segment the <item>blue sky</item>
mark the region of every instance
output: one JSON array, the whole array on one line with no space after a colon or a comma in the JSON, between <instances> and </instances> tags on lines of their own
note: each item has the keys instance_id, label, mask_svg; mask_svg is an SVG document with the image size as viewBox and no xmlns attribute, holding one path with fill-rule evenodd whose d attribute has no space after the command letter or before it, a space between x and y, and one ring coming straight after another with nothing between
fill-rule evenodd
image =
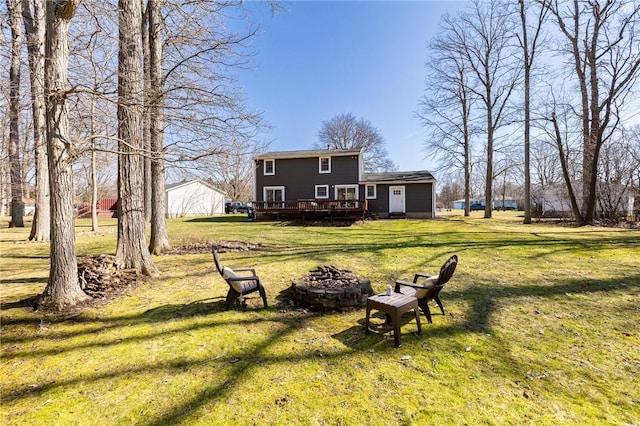
<instances>
[{"instance_id":1,"label":"blue sky","mask_svg":"<svg viewBox=\"0 0 640 426\"><path fill-rule=\"evenodd\" d=\"M294 1L286 4L288 9L273 16L264 7L257 7L254 18L261 23L262 31L255 43L257 55L252 58L250 69L241 72L239 76L250 106L260 111L273 128L263 138L273 141L269 150L294 150L312 148L323 121L341 113L351 113L370 121L383 137L390 157L401 171L435 169L424 151L424 131L416 115L426 76L427 42L437 33L440 17L447 12L452 14L465 6L462 1L333 1L311 2Z\"/></svg>"}]
</instances>

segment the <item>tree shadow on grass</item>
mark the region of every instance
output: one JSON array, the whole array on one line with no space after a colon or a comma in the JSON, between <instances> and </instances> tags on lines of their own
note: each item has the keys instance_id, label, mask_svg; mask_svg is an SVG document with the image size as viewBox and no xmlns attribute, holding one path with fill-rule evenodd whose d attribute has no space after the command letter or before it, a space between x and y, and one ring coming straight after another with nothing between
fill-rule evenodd
<instances>
[{"instance_id":1,"label":"tree shadow on grass","mask_svg":"<svg viewBox=\"0 0 640 426\"><path fill-rule=\"evenodd\" d=\"M0 279L0 287L1 285L10 284L46 284L48 280L48 277L28 277L30 278L10 279Z\"/></svg>"},{"instance_id":2,"label":"tree shadow on grass","mask_svg":"<svg viewBox=\"0 0 640 426\"><path fill-rule=\"evenodd\" d=\"M196 323L178 324L170 329L123 338L117 336L101 341L73 347L67 350L78 350L84 347L124 345L169 335L181 334L200 329L244 325L254 325L258 322L270 321L273 325L255 337L255 342L221 354L195 353L187 357L177 353L173 359L156 362L151 360L143 365L125 365L115 370L97 371L64 379L54 377L36 384L16 385L4 395L5 401L14 401L39 395L55 389L66 389L107 379L114 379L157 371L172 374L190 369L202 368L215 370L225 367L214 383L206 383L192 396L176 400L166 411L147 418L141 424L152 425L176 424L186 421L204 406L222 404L257 371L268 369L270 365L295 364L311 356L302 349L298 354L282 353L274 349L293 338L296 333L307 328L308 320L318 315L292 319L270 315L259 317L234 318L208 314L221 310L220 299L206 299L190 303L160 306L135 315L101 319L104 324L110 322L119 327L129 327L132 323L160 323L177 317L202 316L203 320ZM563 280L550 285L533 284L508 288L495 284L481 282L475 287L442 293L445 309L459 301L468 301L470 307L464 321L445 325L423 323L423 336L411 336L413 316L409 313L403 319L403 344L409 348L417 344L423 345L430 338L437 337L445 339L455 335L473 332L492 332L491 319L501 303L520 298L560 299L572 294L596 294L607 292L637 292L640 287L640 275L604 280ZM364 312L358 323L331 335L346 346L343 350L333 351L324 355L328 362L351 356L354 350L367 350L377 345L384 353L393 354L392 333L385 341L375 334L364 335ZM55 347L51 355L58 355L66 349ZM434 316L434 323L441 322L441 316ZM95 329L87 329L84 333L95 333ZM381 316L376 318L377 323L385 321ZM505 362L514 363L505 355ZM521 376L518 366L513 366ZM36 356L47 355L39 352ZM49 339L53 336L40 336Z\"/></svg>"},{"instance_id":3,"label":"tree shadow on grass","mask_svg":"<svg viewBox=\"0 0 640 426\"><path fill-rule=\"evenodd\" d=\"M4 311L9 309L22 308L33 308L35 307L38 297L37 295L35 296L31 296L17 301L5 303L0 303L0 311Z\"/></svg>"},{"instance_id":4,"label":"tree shadow on grass","mask_svg":"<svg viewBox=\"0 0 640 426\"><path fill-rule=\"evenodd\" d=\"M225 310L224 305L224 297L218 297L216 298L205 299L183 304L175 304L163 305L144 311L140 316L141 319L146 319L153 322L163 322L171 319L198 316L204 316L216 312L221 312Z\"/></svg>"},{"instance_id":5,"label":"tree shadow on grass","mask_svg":"<svg viewBox=\"0 0 640 426\"><path fill-rule=\"evenodd\" d=\"M629 248L637 245L637 236L622 236L606 240L595 240L591 238L561 239L549 238L545 239L493 238L488 232L481 232L477 239L472 232L465 234L464 239L452 240L447 237L428 235L416 236L400 241L396 236L386 233L369 238L353 239L346 239L332 243L300 245L294 248L273 247L267 257L263 253L250 255L260 256L261 263L283 263L303 258L330 256L341 254L347 257L351 254L369 253L373 254L385 252L391 250L401 251L405 249L420 248L427 254L424 258L424 266L434 263L434 267L439 267L443 259L454 253L460 253L467 250L480 251L498 250L505 248L520 247L525 251L530 247L537 249L542 249L523 255L524 258L536 260L566 252L574 253L578 250L586 252L603 249ZM470 240L475 241L471 246ZM404 273L410 271L398 271Z\"/></svg>"},{"instance_id":6,"label":"tree shadow on grass","mask_svg":"<svg viewBox=\"0 0 640 426\"><path fill-rule=\"evenodd\" d=\"M200 367L219 369L219 365L230 364L230 371L221 384L205 387L198 396L179 406L157 419L149 420L143 424L175 424L178 420L186 418L193 410L207 401L231 393L235 383L244 381L243 372L257 368L264 368L264 364L275 364L292 362L305 359L307 355L294 356L288 355L273 355L269 348L291 334L306 329L308 320L315 316L310 316L293 320L281 317L276 319L265 319L274 325L273 330L259 337L259 342L253 347L244 347L219 354L203 353L199 357L176 355L175 359L132 366L116 370L97 370L91 374L65 379L53 377L40 383L14 387L3 394L4 401L14 401L39 395L54 389L65 388L102 380L160 371L170 374ZM248 318L240 320L220 320L212 316L211 321L165 332L151 333L131 338L117 338L100 346L125 345L158 337L164 334L187 333L201 329L211 330L216 327L249 326L256 324L256 319ZM158 315L163 318L168 313L181 312L181 308L170 307L149 310L139 316ZM61 353L57 348L50 355L57 355ZM327 356L340 356L345 353L339 353ZM77 347L73 349L82 349L88 346Z\"/></svg>"},{"instance_id":7,"label":"tree shadow on grass","mask_svg":"<svg viewBox=\"0 0 640 426\"><path fill-rule=\"evenodd\" d=\"M363 308L362 316L357 322L358 324L337 333L332 334L331 337L339 341L346 346L356 350L367 350L379 345L383 344L391 349L394 349L394 332L392 324L387 322L385 313L378 311L372 310L370 315L369 332L368 334L365 326L366 322L366 312ZM411 345L416 341L420 342L421 336L417 332L415 317L413 311L410 311L401 316L400 320L401 342L403 346L407 345ZM426 320L423 315L421 319L422 333L424 334Z\"/></svg>"},{"instance_id":8,"label":"tree shadow on grass","mask_svg":"<svg viewBox=\"0 0 640 426\"><path fill-rule=\"evenodd\" d=\"M623 292L627 290L635 292L640 291L640 275L604 280L594 280L570 279L561 281L552 285L531 285L515 287L507 287L486 283L481 283L477 286L464 290L442 291L441 296L445 309L445 316L447 311L447 305L452 306L457 300L469 303L470 307L463 322L451 322L443 327L437 322L442 321L442 314L432 301L430 305L433 320L437 327L428 323L421 311L422 337L449 337L466 333L493 333L491 322L492 317L499 309L500 305L511 300L522 298L556 299L570 298L579 294L595 294L611 292ZM371 340L368 336L363 340L364 332L365 314L363 310L362 318L358 321L359 325L350 327L331 336L354 349L364 349ZM372 317L382 317L382 325L372 321L373 329L380 334L385 334L391 326L384 324L384 315L372 313ZM404 314L401 318L401 328L409 323L415 323L413 310Z\"/></svg>"}]
</instances>

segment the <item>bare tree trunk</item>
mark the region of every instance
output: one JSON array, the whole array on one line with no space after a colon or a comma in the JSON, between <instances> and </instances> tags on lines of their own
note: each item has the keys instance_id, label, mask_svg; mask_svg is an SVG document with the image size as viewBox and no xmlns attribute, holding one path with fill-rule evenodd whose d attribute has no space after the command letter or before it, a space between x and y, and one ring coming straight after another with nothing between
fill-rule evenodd
<instances>
[{"instance_id":1,"label":"bare tree trunk","mask_svg":"<svg viewBox=\"0 0 640 426\"><path fill-rule=\"evenodd\" d=\"M99 226L98 221L98 172L96 164L96 144L93 139L91 142L91 229L93 232L97 231ZM93 126L93 118L94 116L92 111L91 116L92 124ZM93 102L91 107L94 108ZM93 135L93 129L92 132Z\"/></svg>"},{"instance_id":2,"label":"bare tree trunk","mask_svg":"<svg viewBox=\"0 0 640 426\"><path fill-rule=\"evenodd\" d=\"M484 218L491 218L493 204L494 154L495 138L497 130L504 125L508 102L518 81L520 70L507 60L511 55L512 38L514 34L512 26L504 9L504 4L497 0L486 1L474 0L470 8L470 12L459 17L456 27L459 28L460 50L472 71L473 79L477 81L468 89L482 101L482 113L486 114L486 130L487 134L486 151L485 204Z\"/></svg>"},{"instance_id":3,"label":"bare tree trunk","mask_svg":"<svg viewBox=\"0 0 640 426\"><path fill-rule=\"evenodd\" d=\"M141 152L143 147L142 134L142 59L141 10L139 0L119 0L119 48L118 131L119 144L118 183L119 202L118 239L116 257L121 267L134 269L148 275L155 275L157 270L151 259L145 237L143 163Z\"/></svg>"},{"instance_id":4,"label":"bare tree trunk","mask_svg":"<svg viewBox=\"0 0 640 426\"><path fill-rule=\"evenodd\" d=\"M150 74L151 92L150 119L152 161L151 166L152 188L151 235L149 250L154 254L159 254L170 249L166 225L164 150L164 103L162 65L162 50L163 40L162 31L161 0L149 0L149 12Z\"/></svg>"},{"instance_id":5,"label":"bare tree trunk","mask_svg":"<svg viewBox=\"0 0 640 426\"><path fill-rule=\"evenodd\" d=\"M524 0L519 0L519 12L522 29L522 33L518 36L523 53L524 85L524 184L524 224L531 224L532 211L531 200L531 88L531 74L538 48L541 44L540 38L542 34L542 29L547 19L549 9L545 6L548 0L539 0L540 4L539 12L533 28L533 32L531 42L529 40L529 33L527 21L527 9Z\"/></svg>"},{"instance_id":6,"label":"bare tree trunk","mask_svg":"<svg viewBox=\"0 0 640 426\"><path fill-rule=\"evenodd\" d=\"M141 0L142 24L143 62L144 86L144 101L143 132L144 150L147 154L144 158L144 213L146 221L150 221L152 216L152 173L151 158L149 154L152 150L151 145L151 114L149 105L150 101L150 93L153 89L151 83L150 70L150 66L149 25L149 12L150 6L148 2L145 7L145 0Z\"/></svg>"},{"instance_id":7,"label":"bare tree trunk","mask_svg":"<svg viewBox=\"0 0 640 426\"><path fill-rule=\"evenodd\" d=\"M9 97L9 138L8 153L10 166L11 212L11 220L8 227L24 227L24 208L20 153L19 117L20 89L20 53L22 42L21 20L20 17L22 0L7 0L7 7L9 14L12 41L11 60L9 75L10 90Z\"/></svg>"},{"instance_id":8,"label":"bare tree trunk","mask_svg":"<svg viewBox=\"0 0 640 426\"><path fill-rule=\"evenodd\" d=\"M95 94L91 94L91 113L89 119L89 133L91 136L91 195L90 199L91 205L91 229L93 232L97 232L100 226L98 219L98 168L96 156L96 141L93 137L96 133L96 98ZM93 88L94 93L99 93L99 87L98 80L96 75Z\"/></svg>"},{"instance_id":9,"label":"bare tree trunk","mask_svg":"<svg viewBox=\"0 0 640 426\"><path fill-rule=\"evenodd\" d=\"M50 252L51 266L48 283L43 294L45 303L61 308L66 305L73 305L89 297L81 289L78 279L73 212L73 184L72 165L74 156L69 138L68 115L66 101L67 64L69 52L67 39L70 20L74 14L78 1L47 1L46 6L46 43L45 88L48 152L52 218Z\"/></svg>"},{"instance_id":10,"label":"bare tree trunk","mask_svg":"<svg viewBox=\"0 0 640 426\"><path fill-rule=\"evenodd\" d=\"M555 17L560 30L566 37L580 91L582 136L582 212L578 219L582 225L594 223L597 195L598 165L600 153L603 144L611 135L620 122L620 113L632 97L628 96L637 80L640 69L639 33L636 28L640 20L640 8L635 2L613 1L598 2L573 0L572 6L555 2L545 3L549 10Z\"/></svg>"},{"instance_id":11,"label":"bare tree trunk","mask_svg":"<svg viewBox=\"0 0 640 426\"><path fill-rule=\"evenodd\" d=\"M471 154L470 139L469 119L470 109L467 91L463 86L462 88L461 104L463 121L464 159L464 197L465 201L464 216L466 217L470 216L471 182ZM464 76L461 71L460 81L464 81Z\"/></svg>"},{"instance_id":12,"label":"bare tree trunk","mask_svg":"<svg viewBox=\"0 0 640 426\"><path fill-rule=\"evenodd\" d=\"M5 217L6 215L7 194L6 193L6 182L9 182L8 176L8 172L6 169L5 164L2 164L2 167L0 167L0 217ZM5 150L4 144L3 142L2 150ZM2 139L4 143L4 138L2 138Z\"/></svg>"},{"instance_id":13,"label":"bare tree trunk","mask_svg":"<svg viewBox=\"0 0 640 426\"><path fill-rule=\"evenodd\" d=\"M531 126L530 109L531 105L530 96L530 82L531 64L529 51L528 34L526 20L526 12L524 0L519 0L520 12L520 16L522 27L522 35L521 46L523 50L524 68L524 211L524 224L531 224L531 203L530 160L530 130Z\"/></svg>"},{"instance_id":14,"label":"bare tree trunk","mask_svg":"<svg viewBox=\"0 0 640 426\"><path fill-rule=\"evenodd\" d=\"M555 112L553 112L551 119L554 129L555 139L560 158L563 175L568 192L573 213L577 221L581 223L584 221L575 194L569 173L569 168L567 162L567 156L565 156L563 139L560 130Z\"/></svg>"},{"instance_id":15,"label":"bare tree trunk","mask_svg":"<svg viewBox=\"0 0 640 426\"><path fill-rule=\"evenodd\" d=\"M44 86L45 12L45 5L39 1L23 0L22 10L26 36L29 60L34 138L36 174L35 212L29 239L37 241L50 241L50 209L49 176L46 137L46 118L44 96ZM33 13L31 7L30 2L33 6Z\"/></svg>"},{"instance_id":16,"label":"bare tree trunk","mask_svg":"<svg viewBox=\"0 0 640 426\"><path fill-rule=\"evenodd\" d=\"M33 199L33 196L31 192L31 188L28 182L30 170L35 163L35 158L34 151L31 151L33 145L31 143L31 135L29 134L28 127L31 123L26 122L22 113L24 106L21 105L20 119L23 124L27 124L25 131L21 131L20 144L18 150L21 156L20 167L20 180L22 183L23 200L29 199Z\"/></svg>"},{"instance_id":17,"label":"bare tree trunk","mask_svg":"<svg viewBox=\"0 0 640 426\"><path fill-rule=\"evenodd\" d=\"M493 170L494 138L494 127L491 107L488 107L486 112L487 114L487 143L486 147L487 151L485 191L485 207L484 218L492 218L493 198ZM486 87L487 92L486 97L487 101L487 105L492 105L491 90L490 86Z\"/></svg>"}]
</instances>

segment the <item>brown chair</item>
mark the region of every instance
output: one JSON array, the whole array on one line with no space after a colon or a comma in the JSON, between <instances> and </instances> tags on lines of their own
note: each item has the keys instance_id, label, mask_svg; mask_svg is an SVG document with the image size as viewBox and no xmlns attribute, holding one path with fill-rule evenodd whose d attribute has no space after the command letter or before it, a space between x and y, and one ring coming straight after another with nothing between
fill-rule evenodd
<instances>
[{"instance_id":1,"label":"brown chair","mask_svg":"<svg viewBox=\"0 0 640 426\"><path fill-rule=\"evenodd\" d=\"M225 303L225 308L230 309L238 299L242 298L246 295L258 291L263 301L265 309L268 307L265 290L258 276L257 276L254 268L239 268L233 269L221 265L215 247L212 252L216 268L221 276L227 283L229 287ZM251 274L244 274L238 275L237 272L250 272Z\"/></svg>"},{"instance_id":2,"label":"brown chair","mask_svg":"<svg viewBox=\"0 0 640 426\"><path fill-rule=\"evenodd\" d=\"M458 261L457 255L453 255L443 264L438 275L434 276L422 273L416 273L412 282L401 280L397 280L395 284L395 292L417 297L419 306L427 318L428 322L432 324L432 319L430 310L427 303L431 300L435 300L444 316L444 310L443 305L439 297L439 293L452 276L456 268ZM418 283L419 278L424 278L423 283Z\"/></svg>"}]
</instances>

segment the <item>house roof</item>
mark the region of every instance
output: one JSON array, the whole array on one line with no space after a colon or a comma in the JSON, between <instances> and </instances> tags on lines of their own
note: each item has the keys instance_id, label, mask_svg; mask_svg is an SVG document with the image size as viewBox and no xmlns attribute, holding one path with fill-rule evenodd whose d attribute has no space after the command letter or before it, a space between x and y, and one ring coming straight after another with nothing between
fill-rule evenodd
<instances>
[{"instance_id":1,"label":"house roof","mask_svg":"<svg viewBox=\"0 0 640 426\"><path fill-rule=\"evenodd\" d=\"M322 149L306 150L284 151L278 151L268 152L255 157L256 160L263 159L292 158L304 158L324 156L337 156L360 155L362 150L359 148L357 149Z\"/></svg>"},{"instance_id":2,"label":"house roof","mask_svg":"<svg viewBox=\"0 0 640 426\"><path fill-rule=\"evenodd\" d=\"M226 196L227 194L222 190L218 188L212 184L202 179L194 179L196 180L184 181L165 185L165 190L166 192L198 182L199 183Z\"/></svg>"},{"instance_id":3,"label":"house roof","mask_svg":"<svg viewBox=\"0 0 640 426\"><path fill-rule=\"evenodd\" d=\"M403 183L431 183L437 181L430 172L424 170L422 171L387 172L379 173L364 173L362 177L361 183L396 183L394 182Z\"/></svg>"}]
</instances>

